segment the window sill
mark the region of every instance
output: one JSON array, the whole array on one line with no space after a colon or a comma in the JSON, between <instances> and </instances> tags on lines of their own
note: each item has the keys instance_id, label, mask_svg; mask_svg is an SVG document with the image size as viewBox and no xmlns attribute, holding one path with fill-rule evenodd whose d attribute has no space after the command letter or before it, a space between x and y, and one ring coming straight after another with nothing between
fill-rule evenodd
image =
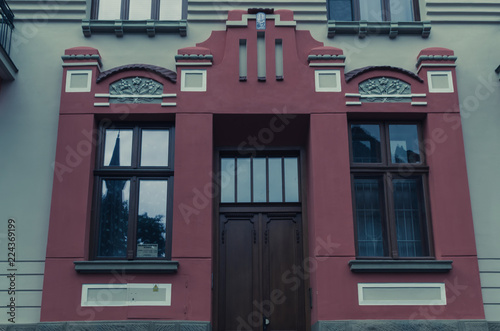
<instances>
[{"instance_id":1,"label":"window sill","mask_svg":"<svg viewBox=\"0 0 500 331\"><path fill-rule=\"evenodd\" d=\"M442 273L449 272L452 268L452 260L352 260L349 261L350 271L358 273L378 273L376 272L384 273L388 272L399 273Z\"/></svg>"},{"instance_id":2,"label":"window sill","mask_svg":"<svg viewBox=\"0 0 500 331\"><path fill-rule=\"evenodd\" d=\"M328 38L332 38L338 34L357 34L359 38L363 38L368 35L387 35L392 39L397 38L395 37L402 34L409 35L421 35L423 39L428 37L430 33L431 27L430 21L400 22L380 22L358 21L342 21L328 20Z\"/></svg>"},{"instance_id":3,"label":"window sill","mask_svg":"<svg viewBox=\"0 0 500 331\"><path fill-rule=\"evenodd\" d=\"M112 273L116 272L121 273L152 273L157 274L172 273L176 273L178 269L179 263L178 261L150 260L136 260L132 261L120 260L103 260L101 261L74 261L75 269L78 273L85 273L89 274L98 273Z\"/></svg>"},{"instance_id":4,"label":"window sill","mask_svg":"<svg viewBox=\"0 0 500 331\"><path fill-rule=\"evenodd\" d=\"M154 37L157 32L161 32L178 33L182 36L186 36L187 26L187 20L171 21L143 20L142 21L128 20L92 20L84 19L82 22L82 29L85 37L90 37L92 33L115 33L117 37L122 37L125 32L130 33L146 33L150 37Z\"/></svg>"}]
</instances>

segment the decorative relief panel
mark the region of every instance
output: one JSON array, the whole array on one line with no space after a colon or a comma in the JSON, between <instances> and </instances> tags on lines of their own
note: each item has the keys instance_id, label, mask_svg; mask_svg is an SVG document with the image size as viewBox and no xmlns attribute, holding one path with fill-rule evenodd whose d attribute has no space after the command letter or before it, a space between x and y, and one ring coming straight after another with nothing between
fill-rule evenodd
<instances>
[{"instance_id":1,"label":"decorative relief panel","mask_svg":"<svg viewBox=\"0 0 500 331\"><path fill-rule=\"evenodd\" d=\"M110 90L109 103L161 103L162 99L163 85L149 78L136 77L134 78L125 78L110 84L109 88Z\"/></svg>"},{"instance_id":2,"label":"decorative relief panel","mask_svg":"<svg viewBox=\"0 0 500 331\"><path fill-rule=\"evenodd\" d=\"M396 78L377 77L363 81L359 85L359 91L362 102L411 102L411 85Z\"/></svg>"}]
</instances>

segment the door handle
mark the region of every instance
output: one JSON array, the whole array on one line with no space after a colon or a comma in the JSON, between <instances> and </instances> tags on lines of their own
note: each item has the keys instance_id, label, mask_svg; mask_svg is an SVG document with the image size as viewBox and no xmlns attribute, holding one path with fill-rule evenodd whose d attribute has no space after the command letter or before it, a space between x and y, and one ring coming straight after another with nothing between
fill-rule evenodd
<instances>
[{"instance_id":1,"label":"door handle","mask_svg":"<svg viewBox=\"0 0 500 331\"><path fill-rule=\"evenodd\" d=\"M268 329L268 325L270 324L270 320L264 316L263 317L263 331L267 331Z\"/></svg>"}]
</instances>

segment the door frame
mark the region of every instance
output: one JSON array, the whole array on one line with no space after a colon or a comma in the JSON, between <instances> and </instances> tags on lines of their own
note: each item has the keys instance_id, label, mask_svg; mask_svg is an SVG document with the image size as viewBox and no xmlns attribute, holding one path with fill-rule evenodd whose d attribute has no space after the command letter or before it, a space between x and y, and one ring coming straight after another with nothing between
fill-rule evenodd
<instances>
[{"instance_id":1,"label":"door frame","mask_svg":"<svg viewBox=\"0 0 500 331\"><path fill-rule=\"evenodd\" d=\"M254 152L258 155L280 155L292 153L299 157L299 187L300 203L246 203L230 204L221 207L220 198L221 194L220 179L220 159L223 154L238 156L239 152L237 148L229 147L224 147L214 148L213 168L214 172L213 180L214 194L212 222L212 320L213 331L219 330L219 284L220 252L219 248L220 236L220 213L269 212L300 212L302 220L302 235L303 240L301 242L304 262L309 256L309 239L307 205L307 169L306 154L303 147L295 146L279 147L266 148L262 151ZM305 311L304 315L306 327L306 331L310 331L311 327L311 316L312 302L310 282L310 275L304 270L305 276L303 280L303 293Z\"/></svg>"}]
</instances>

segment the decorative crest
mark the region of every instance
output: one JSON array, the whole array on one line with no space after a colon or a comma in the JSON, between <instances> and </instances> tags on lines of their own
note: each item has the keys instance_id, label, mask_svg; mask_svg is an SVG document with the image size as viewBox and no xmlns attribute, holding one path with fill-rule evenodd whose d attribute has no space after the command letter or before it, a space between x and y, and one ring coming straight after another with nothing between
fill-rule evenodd
<instances>
[{"instance_id":1,"label":"decorative crest","mask_svg":"<svg viewBox=\"0 0 500 331\"><path fill-rule=\"evenodd\" d=\"M163 85L160 83L149 78L136 77L134 78L125 78L110 84L110 103L161 103L162 99Z\"/></svg>"},{"instance_id":2,"label":"decorative crest","mask_svg":"<svg viewBox=\"0 0 500 331\"><path fill-rule=\"evenodd\" d=\"M396 78L377 77L363 81L359 85L359 92L361 96L361 100L365 102L411 102L411 85Z\"/></svg>"}]
</instances>

